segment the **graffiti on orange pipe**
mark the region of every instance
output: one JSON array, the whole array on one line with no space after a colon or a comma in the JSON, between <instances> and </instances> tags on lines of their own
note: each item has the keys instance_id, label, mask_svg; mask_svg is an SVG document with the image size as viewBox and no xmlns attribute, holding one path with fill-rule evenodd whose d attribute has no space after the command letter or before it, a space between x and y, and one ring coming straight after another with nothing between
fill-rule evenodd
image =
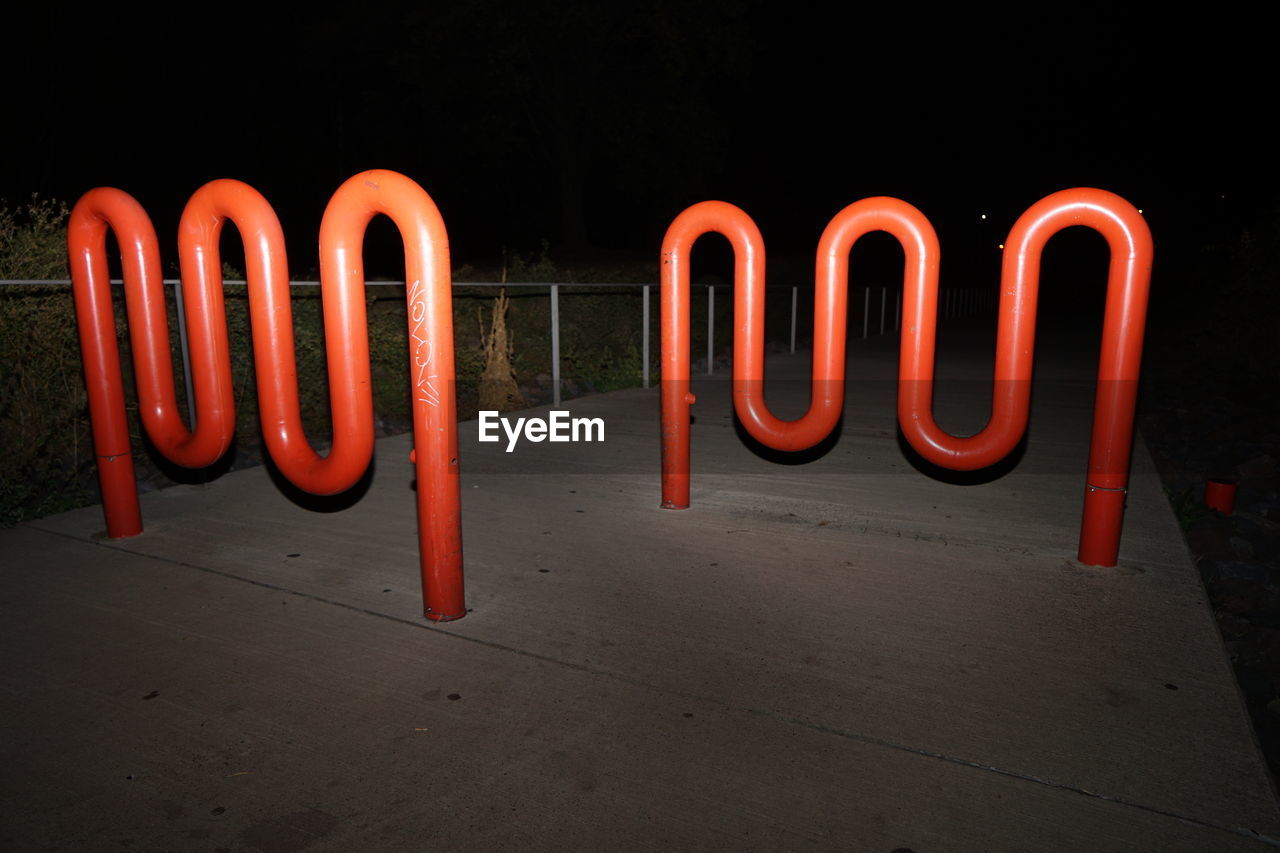
<instances>
[{"instance_id":1,"label":"graffiti on orange pipe","mask_svg":"<svg viewBox=\"0 0 1280 853\"><path fill-rule=\"evenodd\" d=\"M1027 429L1041 253L1048 239L1066 227L1082 224L1099 232L1108 242L1111 257L1088 471L1078 557L1086 565L1116 565L1132 443L1133 423L1153 249L1149 228L1137 209L1120 197L1098 189L1078 188L1052 194L1031 207L1016 223L1004 245L992 413L984 430L969 438L950 435L937 426L932 413L940 251L934 228L918 209L900 200L881 196L850 204L833 218L820 239L816 264L811 407L799 420L783 421L770 414L763 398L765 252L760 232L744 211L723 202L702 202L683 211L669 227L662 248L662 507L679 509L689 507L689 410L693 400L689 383L689 254L698 237L714 231L728 237L735 254L735 316L733 394L735 411L749 434L766 446L788 452L812 447L832 432L842 412L844 400L848 259L854 243L870 231L885 231L899 240L905 255L903 315L899 368L898 420L911 447L932 463L955 470L978 470L1002 460L1015 448Z\"/></svg>"}]
</instances>

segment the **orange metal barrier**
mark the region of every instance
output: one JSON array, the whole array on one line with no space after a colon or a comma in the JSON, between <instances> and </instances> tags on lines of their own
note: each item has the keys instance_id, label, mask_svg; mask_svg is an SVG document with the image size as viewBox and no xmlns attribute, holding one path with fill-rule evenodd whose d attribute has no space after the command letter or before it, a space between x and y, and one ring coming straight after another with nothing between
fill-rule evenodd
<instances>
[{"instance_id":1,"label":"orange metal barrier","mask_svg":"<svg viewBox=\"0 0 1280 853\"><path fill-rule=\"evenodd\" d=\"M904 297L899 372L898 422L912 447L933 464L956 470L983 469L1008 455L1022 438L1028 424L1040 260L1044 245L1057 232L1074 224L1093 228L1107 239L1111 257L1088 473L1078 557L1086 565L1116 565L1132 442L1134 414L1153 250L1150 232L1140 213L1123 198L1101 190L1082 188L1055 193L1035 204L1017 221L1004 246L992 416L984 430L971 437L955 437L939 429L932 414L940 249L933 227L919 210L900 200L882 197L855 202L836 215L823 233L817 255L811 404L805 415L795 421L780 421L769 412L763 398L765 256L761 234L745 212L721 201L696 204L679 215L667 231L662 248L662 507L680 510L689 506L689 411L691 404L689 357L689 254L698 237L712 231L728 237L735 254L734 409L752 437L774 449L792 451L814 446L832 431L843 409L849 252L858 238L871 231L886 231L898 239L905 252Z\"/></svg>"},{"instance_id":2,"label":"orange metal barrier","mask_svg":"<svg viewBox=\"0 0 1280 853\"><path fill-rule=\"evenodd\" d=\"M224 455L233 438L235 415L218 243L224 221L232 220L244 240L255 366L264 439L272 459L291 482L310 493L335 494L351 487L363 476L373 456L374 430L362 250L364 232L371 218L384 213L396 223L404 242L413 391L414 453L417 479L419 539L425 616L439 622L465 616L461 546L450 273L446 228L432 200L420 186L400 173L378 170L355 175L338 189L325 211L320 234L322 296L333 429L333 449L323 458L313 450L302 431L286 255L281 226L268 202L252 188L235 180L215 180L197 191L183 212L178 234L184 303L189 330L196 413L195 430L187 430L177 407L157 239L149 218L133 197L112 188L97 188L85 194L72 211L68 235L73 284L108 537L119 538L140 534L142 526L131 454L107 265L106 231L112 229L121 248L126 300L141 419L148 436L165 457L188 468L208 466Z\"/></svg>"}]
</instances>

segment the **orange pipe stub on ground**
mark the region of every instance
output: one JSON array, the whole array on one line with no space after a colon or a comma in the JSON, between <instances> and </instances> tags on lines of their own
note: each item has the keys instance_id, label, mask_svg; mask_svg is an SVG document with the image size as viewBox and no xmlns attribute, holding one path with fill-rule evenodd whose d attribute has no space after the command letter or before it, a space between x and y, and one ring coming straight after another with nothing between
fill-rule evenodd
<instances>
[{"instance_id":1,"label":"orange pipe stub on ground","mask_svg":"<svg viewBox=\"0 0 1280 853\"><path fill-rule=\"evenodd\" d=\"M1235 480L1211 479L1206 482L1204 494L1204 504L1209 508L1225 515L1233 514L1238 484Z\"/></svg>"}]
</instances>

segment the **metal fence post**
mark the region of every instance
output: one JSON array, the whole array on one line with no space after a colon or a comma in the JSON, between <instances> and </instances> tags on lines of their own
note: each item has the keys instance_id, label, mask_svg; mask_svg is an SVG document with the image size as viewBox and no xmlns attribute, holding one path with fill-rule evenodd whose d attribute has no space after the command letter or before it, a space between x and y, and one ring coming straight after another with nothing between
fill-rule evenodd
<instances>
[{"instance_id":1,"label":"metal fence post","mask_svg":"<svg viewBox=\"0 0 1280 853\"><path fill-rule=\"evenodd\" d=\"M714 347L714 285L708 285L708 318L707 322L708 328L707 357L708 362L707 369L707 374L712 376L714 363L713 357Z\"/></svg>"},{"instance_id":2,"label":"metal fence post","mask_svg":"<svg viewBox=\"0 0 1280 853\"><path fill-rule=\"evenodd\" d=\"M864 288L863 332L862 336L864 340L868 337L869 325L869 310L870 288Z\"/></svg>"},{"instance_id":3,"label":"metal fence post","mask_svg":"<svg viewBox=\"0 0 1280 853\"><path fill-rule=\"evenodd\" d=\"M643 343L642 347L643 367L643 387L647 389L650 384L650 286L646 284L642 287L643 295L643 319L642 323L643 329Z\"/></svg>"},{"instance_id":4,"label":"metal fence post","mask_svg":"<svg viewBox=\"0 0 1280 853\"><path fill-rule=\"evenodd\" d=\"M194 388L191 370L189 345L188 341L182 284L180 280L173 283L176 308L176 315L185 386L185 393L189 418L189 427L193 432L196 427L196 414L194 398Z\"/></svg>"},{"instance_id":5,"label":"metal fence post","mask_svg":"<svg viewBox=\"0 0 1280 853\"><path fill-rule=\"evenodd\" d=\"M794 355L796 348L797 311L798 297L798 287L793 285L792 289L791 312L790 335L790 352Z\"/></svg>"},{"instance_id":6,"label":"metal fence post","mask_svg":"<svg viewBox=\"0 0 1280 853\"><path fill-rule=\"evenodd\" d=\"M886 311L887 287L881 286L881 293L880 320L880 335L884 335L886 330Z\"/></svg>"},{"instance_id":7,"label":"metal fence post","mask_svg":"<svg viewBox=\"0 0 1280 853\"><path fill-rule=\"evenodd\" d=\"M558 407L561 403L560 354L560 332L558 294L558 285L550 284L550 291L552 363L553 404Z\"/></svg>"}]
</instances>

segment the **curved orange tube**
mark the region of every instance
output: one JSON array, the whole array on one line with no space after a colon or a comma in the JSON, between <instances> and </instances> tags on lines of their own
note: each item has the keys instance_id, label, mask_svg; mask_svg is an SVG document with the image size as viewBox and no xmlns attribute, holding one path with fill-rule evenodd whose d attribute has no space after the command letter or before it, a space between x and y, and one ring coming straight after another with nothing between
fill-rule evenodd
<instances>
[{"instance_id":1,"label":"curved orange tube","mask_svg":"<svg viewBox=\"0 0 1280 853\"><path fill-rule=\"evenodd\" d=\"M713 230L729 238L735 252L734 402L739 418L755 439L778 450L800 450L820 442L834 427L842 411L846 334L848 255L855 241L870 231L883 230L896 237L905 251L903 323L899 372L898 419L910 444L930 462L956 470L977 470L1003 459L1020 442L1028 423L1040 256L1049 237L1072 224L1090 226L1106 237L1112 254L1079 559L1086 564L1108 566L1116 563L1132 439L1134 411L1153 249L1149 229L1136 209L1120 197L1102 190L1082 188L1055 193L1034 205L1016 223L1005 244L992 413L987 426L975 436L956 437L942 431L931 416L940 252L933 226L918 209L900 200L882 197L859 201L839 212L825 230L819 243L815 289L813 387L810 408L802 418L788 422L773 418L763 400L764 248L758 229L742 210L721 202L704 202L687 209L669 227L662 250L663 316L663 508L686 508L689 504L689 423L688 254L698 237Z\"/></svg>"},{"instance_id":2,"label":"curved orange tube","mask_svg":"<svg viewBox=\"0 0 1280 853\"><path fill-rule=\"evenodd\" d=\"M190 200L180 222L179 244L196 406L195 431L185 428L176 403L157 244L149 219L135 200L118 190L102 188L88 192L73 209L68 238L77 310L109 537L124 537L142 532L131 461L105 254L105 230L112 227L122 248L126 297L142 421L157 450L174 462L191 468L213 464L231 444L235 421L218 243L224 221L234 222L245 244L250 310L263 435L270 455L287 478L303 490L330 495L352 487L363 475L372 457L374 434L362 258L363 233L372 217L382 212L395 222L404 240L411 354L420 551L425 615L436 621L464 616L448 236L433 201L415 182L397 173L378 170L357 175L341 186L327 207L321 227L321 273L334 443L328 456L320 457L307 442L301 425L286 254L279 222L265 198L243 183L223 179L203 186Z\"/></svg>"},{"instance_id":3,"label":"curved orange tube","mask_svg":"<svg viewBox=\"0 0 1280 853\"><path fill-rule=\"evenodd\" d=\"M844 395L847 291L842 274L828 268L828 275L815 284L813 394L808 412L797 420L783 421L770 414L763 397L765 254L762 235L748 215L737 207L717 200L695 204L677 216L664 237L661 262L662 410L663 508L683 509L689 506L689 409L695 398L689 391L689 257L695 241L705 233L717 232L729 239L735 254L733 387L735 411L751 435L769 447L788 451L801 450L819 443L833 429L843 410ZM841 262L847 268L847 248Z\"/></svg>"},{"instance_id":4,"label":"curved orange tube","mask_svg":"<svg viewBox=\"0 0 1280 853\"><path fill-rule=\"evenodd\" d=\"M1132 444L1134 417L1154 248L1149 228L1135 207L1119 196L1093 187L1059 191L1037 202L1018 219L1005 242L1002 269L992 415L986 427L973 437L961 438L944 433L935 423L931 412L936 325L937 263L922 263L913 271L908 257L899 375L899 423L913 448L932 463L958 470L973 470L993 464L1010 453L1025 433L1029 412L1040 265L1044 244L1056 233L1075 224L1090 227L1106 238L1111 255L1078 560L1088 565L1113 566L1117 563Z\"/></svg>"}]
</instances>

